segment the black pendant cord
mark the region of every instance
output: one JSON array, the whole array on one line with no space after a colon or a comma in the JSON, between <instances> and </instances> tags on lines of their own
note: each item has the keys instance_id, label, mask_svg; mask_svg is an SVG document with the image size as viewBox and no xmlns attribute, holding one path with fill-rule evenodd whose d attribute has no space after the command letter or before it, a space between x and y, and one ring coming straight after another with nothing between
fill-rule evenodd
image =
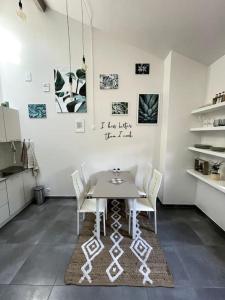
<instances>
[{"instance_id":1,"label":"black pendant cord","mask_svg":"<svg viewBox=\"0 0 225 300\"><path fill-rule=\"evenodd\" d=\"M67 22L67 26L68 40L69 60L70 75L69 76L69 83L72 84L72 80L71 71L72 70L71 63L71 45L70 30L69 16L68 11L68 0L66 0L66 6Z\"/></svg>"},{"instance_id":2,"label":"black pendant cord","mask_svg":"<svg viewBox=\"0 0 225 300\"><path fill-rule=\"evenodd\" d=\"M83 9L83 0L81 0L81 8L82 24L82 48L83 56L82 60L85 65L85 50L84 35L84 18L83 14L84 16Z\"/></svg>"},{"instance_id":3,"label":"black pendant cord","mask_svg":"<svg viewBox=\"0 0 225 300\"><path fill-rule=\"evenodd\" d=\"M22 11L23 8L22 1L20 0L19 3L19 7Z\"/></svg>"}]
</instances>

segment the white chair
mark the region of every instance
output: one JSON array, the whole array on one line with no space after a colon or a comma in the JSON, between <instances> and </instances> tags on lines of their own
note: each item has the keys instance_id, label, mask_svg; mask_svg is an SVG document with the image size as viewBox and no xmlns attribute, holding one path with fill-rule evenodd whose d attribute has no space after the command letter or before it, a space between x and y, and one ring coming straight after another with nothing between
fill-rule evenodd
<instances>
[{"instance_id":1,"label":"white chair","mask_svg":"<svg viewBox=\"0 0 225 300\"><path fill-rule=\"evenodd\" d=\"M143 180L143 189L139 190L138 191L139 195L142 197L147 197L148 190L152 175L152 171L153 169L152 164L148 163L146 167L145 174Z\"/></svg>"},{"instance_id":2,"label":"white chair","mask_svg":"<svg viewBox=\"0 0 225 300\"><path fill-rule=\"evenodd\" d=\"M81 165L81 171L84 183L85 183L85 189L87 193L87 197L92 197L94 190L95 186L91 186L90 183L90 175L89 177L87 167L85 162L84 161ZM106 220L107 218L107 204L108 204L106 200Z\"/></svg>"},{"instance_id":3,"label":"white chair","mask_svg":"<svg viewBox=\"0 0 225 300\"><path fill-rule=\"evenodd\" d=\"M84 187L82 182L78 171L77 170L70 176L72 176L73 184L74 187L77 200L77 233L79 236L79 216L82 212L84 217L86 213L96 213L96 199L94 198L86 198L85 191ZM104 237L106 234L105 218L106 214L106 199L99 199L99 211L103 216L103 217Z\"/></svg>"},{"instance_id":4,"label":"white chair","mask_svg":"<svg viewBox=\"0 0 225 300\"><path fill-rule=\"evenodd\" d=\"M154 170L150 185L148 191L147 198L140 198L136 200L136 211L139 212L154 212L155 233L157 234L157 209L156 207L157 197L160 187L162 179L162 175L159 171L155 170ZM133 205L132 199L128 199L129 219L129 234L131 230L131 221L132 217Z\"/></svg>"},{"instance_id":5,"label":"white chair","mask_svg":"<svg viewBox=\"0 0 225 300\"><path fill-rule=\"evenodd\" d=\"M87 195L88 197L92 197L94 190L95 186L91 186L90 183L90 177L88 173L87 167L85 162L84 161L81 165L81 171L84 182L86 186Z\"/></svg>"}]
</instances>

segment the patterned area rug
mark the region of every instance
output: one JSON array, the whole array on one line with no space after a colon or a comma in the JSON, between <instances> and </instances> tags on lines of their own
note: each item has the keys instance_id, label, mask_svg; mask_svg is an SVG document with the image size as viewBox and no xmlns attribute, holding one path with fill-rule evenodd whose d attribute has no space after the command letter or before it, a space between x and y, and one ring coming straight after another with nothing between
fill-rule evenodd
<instances>
[{"instance_id":1,"label":"patterned area rug","mask_svg":"<svg viewBox=\"0 0 225 300\"><path fill-rule=\"evenodd\" d=\"M151 287L156 286L169 287L173 287L173 279L158 240L152 228L150 227L147 215L139 215L137 223L137 235L135 241L128 235L128 221L125 217L123 201L113 200L108 214L107 227L107 236L105 237L101 233L101 240L98 240L95 235L95 218L94 214L86 215L80 236L73 255L65 274L65 283L77 285L91 285L116 286L120 285L133 286L146 286Z\"/></svg>"}]
</instances>

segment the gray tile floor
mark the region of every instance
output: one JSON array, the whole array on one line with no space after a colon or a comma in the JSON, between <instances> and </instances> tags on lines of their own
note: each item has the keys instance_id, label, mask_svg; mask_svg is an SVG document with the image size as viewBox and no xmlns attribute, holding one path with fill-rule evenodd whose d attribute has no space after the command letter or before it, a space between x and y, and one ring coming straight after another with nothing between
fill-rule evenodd
<instances>
[{"instance_id":1,"label":"gray tile floor","mask_svg":"<svg viewBox=\"0 0 225 300\"><path fill-rule=\"evenodd\" d=\"M76 233L75 201L71 199L51 199L41 206L31 205L7 225L0 230L0 299L7 300L55 300L118 299L138 299L149 300L153 299L182 300L188 299L219 300L225 299L225 234L220 230L205 216L194 208L166 208L159 205L158 222L159 238L175 280L175 288L140 288L118 287L87 287L65 286L63 281L64 271L72 253L77 240Z\"/></svg>"}]
</instances>

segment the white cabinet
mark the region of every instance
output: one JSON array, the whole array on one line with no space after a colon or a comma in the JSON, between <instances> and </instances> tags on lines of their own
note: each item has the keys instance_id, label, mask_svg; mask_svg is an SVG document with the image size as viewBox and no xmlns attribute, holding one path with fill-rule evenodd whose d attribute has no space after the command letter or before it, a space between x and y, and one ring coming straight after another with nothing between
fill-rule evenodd
<instances>
[{"instance_id":1,"label":"white cabinet","mask_svg":"<svg viewBox=\"0 0 225 300\"><path fill-rule=\"evenodd\" d=\"M3 109L4 108L0 107L0 142L6 142L6 137L5 126L4 122Z\"/></svg>"},{"instance_id":2,"label":"white cabinet","mask_svg":"<svg viewBox=\"0 0 225 300\"><path fill-rule=\"evenodd\" d=\"M9 208L8 203L4 205L5 206L0 207L0 225L5 222L6 222L9 217Z\"/></svg>"},{"instance_id":3,"label":"white cabinet","mask_svg":"<svg viewBox=\"0 0 225 300\"><path fill-rule=\"evenodd\" d=\"M7 194L6 183L5 181L1 181L0 184L0 225L4 223L9 217L9 212L8 199Z\"/></svg>"},{"instance_id":4,"label":"white cabinet","mask_svg":"<svg viewBox=\"0 0 225 300\"><path fill-rule=\"evenodd\" d=\"M21 173L10 176L7 180L7 186L8 196L10 215L11 215L15 213L21 209L25 204L25 199L23 182L23 178L22 173Z\"/></svg>"},{"instance_id":5,"label":"white cabinet","mask_svg":"<svg viewBox=\"0 0 225 300\"><path fill-rule=\"evenodd\" d=\"M5 125L5 129L6 141L20 141L21 139L20 123L19 118L19 113L18 111L14 109L8 108L3 107L4 121Z\"/></svg>"},{"instance_id":6,"label":"white cabinet","mask_svg":"<svg viewBox=\"0 0 225 300\"><path fill-rule=\"evenodd\" d=\"M6 187L6 183L7 182L3 181L1 182L0 183L0 208L4 205L8 203L7 191Z\"/></svg>"},{"instance_id":7,"label":"white cabinet","mask_svg":"<svg viewBox=\"0 0 225 300\"><path fill-rule=\"evenodd\" d=\"M27 170L22 173L23 178L24 192L25 204L33 199L33 189L35 186L35 178L32 174L32 172L31 170Z\"/></svg>"}]
</instances>

